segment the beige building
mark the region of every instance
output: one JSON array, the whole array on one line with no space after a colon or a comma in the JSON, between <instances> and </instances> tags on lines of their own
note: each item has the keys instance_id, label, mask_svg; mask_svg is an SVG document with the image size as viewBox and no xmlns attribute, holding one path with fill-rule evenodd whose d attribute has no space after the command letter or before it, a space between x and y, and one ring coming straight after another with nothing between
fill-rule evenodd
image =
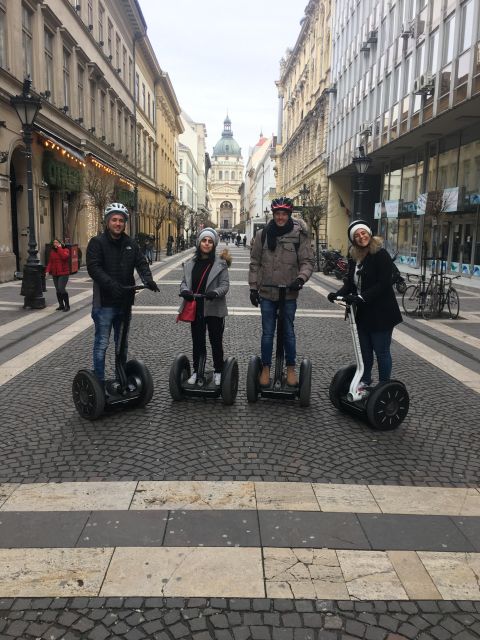
<instances>
[{"instance_id":1,"label":"beige building","mask_svg":"<svg viewBox=\"0 0 480 640\"><path fill-rule=\"evenodd\" d=\"M277 194L291 197L299 205L303 204L299 194L305 183L313 193L319 185L326 196L328 191L327 168L327 149L330 61L330 42L331 0L310 0L305 10L305 15L302 20L300 33L292 50L288 49L285 58L281 60L280 77L277 83L279 99L279 119L276 156ZM321 231L321 237L325 238L336 226L344 224L344 220L337 220L335 216L330 216L324 222Z\"/></svg>"},{"instance_id":2,"label":"beige building","mask_svg":"<svg viewBox=\"0 0 480 640\"><path fill-rule=\"evenodd\" d=\"M209 189L212 220L220 230L230 231L241 222L241 197L239 191L243 178L244 166L240 147L233 137L231 121L227 115L224 124L222 136L213 149L211 168L209 175Z\"/></svg>"},{"instance_id":3,"label":"beige building","mask_svg":"<svg viewBox=\"0 0 480 640\"><path fill-rule=\"evenodd\" d=\"M0 181L0 281L11 280L15 271L22 269L27 257L28 219L25 155L20 123L10 103L10 96L21 94L24 77L31 76L33 94L42 96L42 107L36 119L33 143L33 189L36 237L40 260L44 260L45 245L55 237L78 244L84 253L89 238L99 230L105 197L124 202L132 211L131 231L148 227L150 217L160 201L157 153L162 149L162 139L155 125L163 121L163 108L156 107L164 94L174 114L169 116L174 126L165 126L165 152L171 163L164 184L176 194L176 137L179 129L179 107L167 76L160 70L146 35L146 25L137 0L88 0L81 3L64 0L19 0L15 2L0 0L0 121L6 124L0 132L0 160L3 164ZM140 216L135 215L136 185L141 206ZM143 101L143 81L145 85L145 105Z\"/></svg>"}]
</instances>

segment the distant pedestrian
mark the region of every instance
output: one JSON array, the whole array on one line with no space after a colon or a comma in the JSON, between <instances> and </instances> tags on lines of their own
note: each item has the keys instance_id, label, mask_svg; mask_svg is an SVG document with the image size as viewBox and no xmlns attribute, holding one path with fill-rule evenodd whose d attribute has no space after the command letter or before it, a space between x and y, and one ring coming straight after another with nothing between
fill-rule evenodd
<instances>
[{"instance_id":1,"label":"distant pedestrian","mask_svg":"<svg viewBox=\"0 0 480 640\"><path fill-rule=\"evenodd\" d=\"M246 248L247 240L246 234L244 234L242 242L243 242L243 247Z\"/></svg>"},{"instance_id":2,"label":"distant pedestrian","mask_svg":"<svg viewBox=\"0 0 480 640\"><path fill-rule=\"evenodd\" d=\"M65 289L68 282L70 271L70 252L68 248L57 239L55 239L52 244L48 262L46 268L46 272L52 275L58 302L57 310L66 312L70 310L69 300L69 296Z\"/></svg>"}]
</instances>

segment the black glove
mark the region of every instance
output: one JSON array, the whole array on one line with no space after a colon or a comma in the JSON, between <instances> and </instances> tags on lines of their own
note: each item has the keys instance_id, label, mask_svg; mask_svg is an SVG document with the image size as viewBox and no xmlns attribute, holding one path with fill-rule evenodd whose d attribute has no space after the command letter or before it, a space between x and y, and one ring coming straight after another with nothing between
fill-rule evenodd
<instances>
[{"instance_id":1,"label":"black glove","mask_svg":"<svg viewBox=\"0 0 480 640\"><path fill-rule=\"evenodd\" d=\"M213 300L214 298L218 297L218 295L216 291L209 291L205 293L205 298L209 300Z\"/></svg>"},{"instance_id":2,"label":"black glove","mask_svg":"<svg viewBox=\"0 0 480 640\"><path fill-rule=\"evenodd\" d=\"M178 294L185 299L187 301L193 301L194 299L193 291L185 290Z\"/></svg>"},{"instance_id":3,"label":"black glove","mask_svg":"<svg viewBox=\"0 0 480 640\"><path fill-rule=\"evenodd\" d=\"M330 292L329 294L328 292L327 298L329 302L334 303L336 299L337 295L335 292Z\"/></svg>"},{"instance_id":4,"label":"black glove","mask_svg":"<svg viewBox=\"0 0 480 640\"><path fill-rule=\"evenodd\" d=\"M299 291L305 285L304 280L300 278L296 278L289 286L290 291Z\"/></svg>"},{"instance_id":5,"label":"black glove","mask_svg":"<svg viewBox=\"0 0 480 640\"><path fill-rule=\"evenodd\" d=\"M121 299L125 296L127 290L119 283L115 281L114 280L110 286L110 290L114 298Z\"/></svg>"},{"instance_id":6,"label":"black glove","mask_svg":"<svg viewBox=\"0 0 480 640\"><path fill-rule=\"evenodd\" d=\"M350 293L345 296L344 299L347 304L359 304L364 302L363 298L356 294Z\"/></svg>"},{"instance_id":7,"label":"black glove","mask_svg":"<svg viewBox=\"0 0 480 640\"><path fill-rule=\"evenodd\" d=\"M259 295L258 290L254 289L250 289L250 300L252 305L256 307L260 306L259 305Z\"/></svg>"},{"instance_id":8,"label":"black glove","mask_svg":"<svg viewBox=\"0 0 480 640\"><path fill-rule=\"evenodd\" d=\"M157 292L159 292L159 288L157 284L152 280L150 280L145 282L145 286L152 291Z\"/></svg>"}]
</instances>

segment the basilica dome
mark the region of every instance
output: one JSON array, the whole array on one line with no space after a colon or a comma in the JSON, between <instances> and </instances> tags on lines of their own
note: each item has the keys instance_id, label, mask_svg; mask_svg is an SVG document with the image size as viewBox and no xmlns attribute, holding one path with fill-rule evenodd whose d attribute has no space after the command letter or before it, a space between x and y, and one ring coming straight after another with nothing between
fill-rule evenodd
<instances>
[{"instance_id":1,"label":"basilica dome","mask_svg":"<svg viewBox=\"0 0 480 640\"><path fill-rule=\"evenodd\" d=\"M231 122L228 115L224 121L224 128L221 139L215 144L213 151L213 159L219 156L224 156L241 157L241 149L237 142L234 140L231 128Z\"/></svg>"}]
</instances>

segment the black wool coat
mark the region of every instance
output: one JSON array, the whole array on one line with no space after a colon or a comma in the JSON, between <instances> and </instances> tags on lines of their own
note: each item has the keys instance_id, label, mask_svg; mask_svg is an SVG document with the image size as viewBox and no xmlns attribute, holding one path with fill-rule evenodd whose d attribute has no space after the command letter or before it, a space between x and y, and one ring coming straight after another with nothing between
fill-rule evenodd
<instances>
[{"instance_id":1,"label":"black wool coat","mask_svg":"<svg viewBox=\"0 0 480 640\"><path fill-rule=\"evenodd\" d=\"M375 253L368 253L362 263L359 291L357 289L354 278L356 262L350 258L347 282L336 294L343 297L349 293L360 294L365 301L358 304L356 318L358 326L367 331L382 331L391 329L402 321L402 316L395 295L392 284L392 259L385 249L381 248Z\"/></svg>"}]
</instances>

